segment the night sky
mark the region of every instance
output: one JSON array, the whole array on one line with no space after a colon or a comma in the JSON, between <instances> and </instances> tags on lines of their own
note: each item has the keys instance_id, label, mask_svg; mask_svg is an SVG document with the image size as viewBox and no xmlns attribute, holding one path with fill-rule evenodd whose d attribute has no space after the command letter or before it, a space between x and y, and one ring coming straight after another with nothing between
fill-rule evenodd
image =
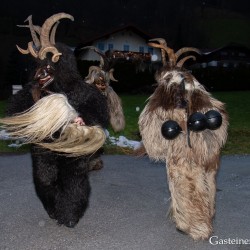
<instances>
[{"instance_id":1,"label":"night sky","mask_svg":"<svg viewBox=\"0 0 250 250\"><path fill-rule=\"evenodd\" d=\"M145 0L141 1L127 0L93 0L91 1L79 0L1 0L0 19L2 23L7 20L11 20L12 25L21 24L32 13L34 22L40 24L48 17L59 12L67 12L75 17L74 25L82 26L86 31L86 37L90 36L89 31L99 33L104 32L112 29L121 27L123 25L132 24L149 34L171 37L174 42L178 37L178 31L187 29L192 31L191 27L184 27L187 25L194 27L203 17L205 9L213 8L222 11L224 13L234 11L234 15L238 15L249 19L250 11L250 1L242 0L188 0L170 0ZM193 19L196 15L196 20Z\"/></svg>"},{"instance_id":2,"label":"night sky","mask_svg":"<svg viewBox=\"0 0 250 250\"><path fill-rule=\"evenodd\" d=\"M1 86L4 86L6 81L11 82L17 82L21 79L9 80L7 78L15 75L14 73L9 74L11 62L18 64L15 56L19 56L16 47L16 43L24 49L31 38L29 29L17 27L18 24L24 24L24 20L31 14L33 17L33 24L41 26L48 17L59 12L65 12L74 16L74 22L65 19L61 20L56 35L56 41L64 42L68 45L73 46L77 46L91 39L111 32L127 25L133 25L145 33L153 37L161 37L167 40L168 46L176 50L182 47L193 47L212 50L226 45L229 43L237 43L250 48L250 1L244 0L150 0L93 0L89 1L83 0L1 0L0 9L0 44L1 48L0 67L0 99L4 94ZM15 73L18 78L20 72ZM28 57L22 57L24 61Z\"/></svg>"}]
</instances>

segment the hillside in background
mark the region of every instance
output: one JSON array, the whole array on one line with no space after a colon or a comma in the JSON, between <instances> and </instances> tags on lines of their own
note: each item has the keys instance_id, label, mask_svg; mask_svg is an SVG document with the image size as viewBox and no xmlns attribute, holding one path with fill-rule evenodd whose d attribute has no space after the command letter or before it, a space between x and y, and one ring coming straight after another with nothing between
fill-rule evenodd
<instances>
[{"instance_id":1,"label":"hillside in background","mask_svg":"<svg viewBox=\"0 0 250 250\"><path fill-rule=\"evenodd\" d=\"M224 46L230 43L237 43L245 46L250 48L250 18L230 11L226 11L214 9L206 9L201 17L197 23L197 28L201 37L202 43L202 47L212 48L216 48Z\"/></svg>"}]
</instances>

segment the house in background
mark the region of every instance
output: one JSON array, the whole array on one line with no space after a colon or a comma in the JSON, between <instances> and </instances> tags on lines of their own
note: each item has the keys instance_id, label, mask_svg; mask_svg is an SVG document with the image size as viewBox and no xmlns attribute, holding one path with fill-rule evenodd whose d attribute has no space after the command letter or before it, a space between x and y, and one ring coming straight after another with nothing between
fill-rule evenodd
<instances>
[{"instance_id":1,"label":"house in background","mask_svg":"<svg viewBox=\"0 0 250 250\"><path fill-rule=\"evenodd\" d=\"M80 52L80 48L87 46L93 46L99 49L103 53L107 52L111 53L113 58L118 58L127 60L131 60L140 58L145 61L161 61L161 57L160 50L151 47L147 45L148 40L154 38L147 34L146 34L134 26L128 25L118 29L114 30L110 32L94 38L81 44L77 49ZM83 53L77 53L79 54L78 58L82 60L96 61L100 59L97 53L92 50L85 50L81 52Z\"/></svg>"},{"instance_id":2,"label":"house in background","mask_svg":"<svg viewBox=\"0 0 250 250\"><path fill-rule=\"evenodd\" d=\"M220 48L214 50L206 51L203 50L202 56L198 58L197 62L199 65L199 67L205 68L209 67L226 68L248 67L249 69L250 65L250 49L242 45L234 43L230 43L230 44L224 46Z\"/></svg>"}]
</instances>

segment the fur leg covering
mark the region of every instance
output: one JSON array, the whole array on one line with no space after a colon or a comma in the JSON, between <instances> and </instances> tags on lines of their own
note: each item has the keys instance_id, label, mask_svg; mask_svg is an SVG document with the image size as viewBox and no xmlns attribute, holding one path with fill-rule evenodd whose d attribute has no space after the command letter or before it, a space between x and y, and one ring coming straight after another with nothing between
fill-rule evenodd
<instances>
[{"instance_id":1,"label":"fur leg covering","mask_svg":"<svg viewBox=\"0 0 250 250\"><path fill-rule=\"evenodd\" d=\"M123 130L125 127L125 119L124 115L121 101L119 97L111 87L109 86L106 91L107 101L108 101L109 117L110 123L114 131L117 132Z\"/></svg>"},{"instance_id":2,"label":"fur leg covering","mask_svg":"<svg viewBox=\"0 0 250 250\"><path fill-rule=\"evenodd\" d=\"M163 111L160 107L154 112L148 113L147 106L140 116L139 123L144 145L150 157L156 160L165 160L167 164L167 171L169 188L171 195L172 202L171 207L171 216L175 223L177 228L186 233L196 240L204 240L209 238L212 232L212 222L215 212L215 206L216 184L215 178L217 170L219 166L219 150L225 142L227 121L226 116L223 115L224 121L220 129L214 131L206 130L201 133L195 133L191 132L191 138L192 148L188 148L185 130L178 137L173 140L167 140L162 138L161 131L161 126L164 121L168 119L176 120L179 124L183 124L181 119L186 115L177 109L174 113Z\"/></svg>"},{"instance_id":3,"label":"fur leg covering","mask_svg":"<svg viewBox=\"0 0 250 250\"><path fill-rule=\"evenodd\" d=\"M7 130L7 131L12 138L23 139L25 144L32 143L36 144L54 151L65 153L73 157L92 153L99 149L104 144L106 137L104 132L100 127L96 126L88 127L90 126L80 126L71 122L78 116L78 115L65 96L61 94L52 94L37 101L31 108L24 112L13 116L0 119L0 123L3 124L2 128ZM55 138L55 133L59 131L60 136ZM43 141L49 139L49 143Z\"/></svg>"},{"instance_id":4,"label":"fur leg covering","mask_svg":"<svg viewBox=\"0 0 250 250\"><path fill-rule=\"evenodd\" d=\"M90 191L90 187L88 177L88 162L87 157L80 157L72 158L63 156L32 144L31 152L33 167L33 178L36 190L36 192L49 216L60 224L70 227L74 227L78 223L79 219L83 216L88 206L88 203Z\"/></svg>"},{"instance_id":5,"label":"fur leg covering","mask_svg":"<svg viewBox=\"0 0 250 250\"><path fill-rule=\"evenodd\" d=\"M210 187L208 180L206 171L195 165L185 163L185 162L174 164L170 162L167 168L169 188L171 193L172 202L171 207L171 217L175 222L178 229L187 233L195 240L203 240L208 239L212 232L212 222L214 211L215 200L214 199L216 190L215 190L214 186Z\"/></svg>"}]
</instances>

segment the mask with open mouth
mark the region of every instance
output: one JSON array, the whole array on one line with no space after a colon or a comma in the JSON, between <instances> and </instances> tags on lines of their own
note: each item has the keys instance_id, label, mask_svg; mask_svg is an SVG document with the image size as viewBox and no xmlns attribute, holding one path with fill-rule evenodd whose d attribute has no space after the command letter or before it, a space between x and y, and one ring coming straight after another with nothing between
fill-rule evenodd
<instances>
[{"instance_id":1,"label":"mask with open mouth","mask_svg":"<svg viewBox=\"0 0 250 250\"><path fill-rule=\"evenodd\" d=\"M39 100L41 97L42 92L50 93L49 89L48 91L48 87L54 80L54 68L50 65L46 65L37 69L37 70L33 79L35 82L32 89L32 95L35 102Z\"/></svg>"},{"instance_id":2,"label":"mask with open mouth","mask_svg":"<svg viewBox=\"0 0 250 250\"><path fill-rule=\"evenodd\" d=\"M34 80L38 82L40 87L40 88L44 90L47 87L53 82L54 78L54 68L52 66L48 65L42 67L37 70L35 76L34 75Z\"/></svg>"}]
</instances>

